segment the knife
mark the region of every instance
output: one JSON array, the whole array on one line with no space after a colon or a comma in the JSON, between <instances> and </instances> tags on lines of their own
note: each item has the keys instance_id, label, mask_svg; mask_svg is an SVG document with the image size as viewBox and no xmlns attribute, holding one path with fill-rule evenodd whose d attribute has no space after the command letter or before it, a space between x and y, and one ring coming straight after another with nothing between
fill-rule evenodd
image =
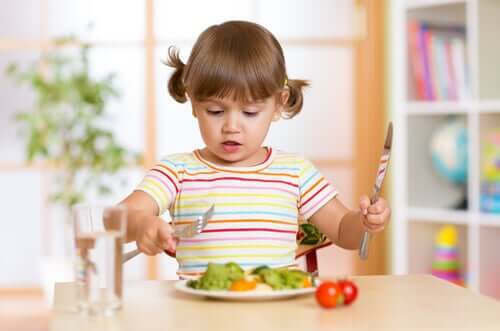
<instances>
[{"instance_id":1,"label":"knife","mask_svg":"<svg viewBox=\"0 0 500 331\"><path fill-rule=\"evenodd\" d=\"M373 204L378 200L380 190L387 171L388 163L389 165L390 153L392 144L393 128L392 122L390 122L388 128L385 142L383 151L380 160L376 178L374 187L373 188L372 195L370 199L370 203ZM369 243L371 238L371 232L365 231L362 237L359 250L359 255L362 260L366 260L368 256Z\"/></svg>"}]
</instances>

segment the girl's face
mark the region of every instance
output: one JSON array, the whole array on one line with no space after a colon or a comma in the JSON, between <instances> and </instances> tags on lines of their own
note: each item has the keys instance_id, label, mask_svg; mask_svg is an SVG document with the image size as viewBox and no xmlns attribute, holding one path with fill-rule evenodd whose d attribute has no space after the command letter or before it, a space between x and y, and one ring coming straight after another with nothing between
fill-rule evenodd
<instances>
[{"instance_id":1,"label":"girl's face","mask_svg":"<svg viewBox=\"0 0 500 331\"><path fill-rule=\"evenodd\" d=\"M201 151L203 156L209 161L223 165L242 166L249 166L257 164L264 160L266 152L261 146L266 136L272 121L276 121L280 119L282 107L288 97L288 91L283 91L278 97L272 96L266 99L248 103L235 102L231 96L222 99L218 98L211 98L200 101L192 100L193 115L197 118L202 138L207 147Z\"/></svg>"}]
</instances>

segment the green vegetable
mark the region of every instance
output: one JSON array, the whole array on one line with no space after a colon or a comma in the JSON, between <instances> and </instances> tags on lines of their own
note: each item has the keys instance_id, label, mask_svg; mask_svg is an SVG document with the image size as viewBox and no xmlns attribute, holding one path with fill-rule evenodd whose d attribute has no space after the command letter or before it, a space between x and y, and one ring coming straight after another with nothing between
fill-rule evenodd
<instances>
[{"instance_id":1,"label":"green vegetable","mask_svg":"<svg viewBox=\"0 0 500 331\"><path fill-rule=\"evenodd\" d=\"M237 263L232 262L225 264L219 264L209 263L206 271L202 277L198 280L191 280L186 285L194 289L211 290L228 290L232 283L244 277L244 271ZM292 270L285 268L277 268L273 269L266 266L261 266L252 270L251 274L259 276L262 282L270 286L275 290L292 289L302 288L304 283L305 279L309 277L308 273L298 270Z\"/></svg>"},{"instance_id":2,"label":"green vegetable","mask_svg":"<svg viewBox=\"0 0 500 331\"><path fill-rule=\"evenodd\" d=\"M254 275L258 275L260 276L262 271L267 269L271 269L268 266L264 265L262 266L260 266L254 269L254 270L250 273Z\"/></svg>"},{"instance_id":3,"label":"green vegetable","mask_svg":"<svg viewBox=\"0 0 500 331\"><path fill-rule=\"evenodd\" d=\"M223 265L219 264L209 263L206 271L202 277L198 280L193 280L188 282L187 285L192 288L212 291L213 290L226 290L230 287L233 282L238 280L244 277L244 272L242 268L237 264L232 262Z\"/></svg>"},{"instance_id":4,"label":"green vegetable","mask_svg":"<svg viewBox=\"0 0 500 331\"><path fill-rule=\"evenodd\" d=\"M289 289L293 289L302 288L305 280L309 275L303 271L297 270L291 270L282 268L280 269L265 269L260 272L260 275L264 283L270 285L274 290Z\"/></svg>"}]
</instances>

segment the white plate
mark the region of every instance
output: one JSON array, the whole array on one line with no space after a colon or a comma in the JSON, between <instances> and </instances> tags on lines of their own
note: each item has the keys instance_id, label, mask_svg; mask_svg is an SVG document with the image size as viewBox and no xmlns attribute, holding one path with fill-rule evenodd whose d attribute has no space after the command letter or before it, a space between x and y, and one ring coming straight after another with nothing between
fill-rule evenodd
<instances>
[{"instance_id":1,"label":"white plate","mask_svg":"<svg viewBox=\"0 0 500 331\"><path fill-rule=\"evenodd\" d=\"M300 289L279 290L273 291L252 291L242 292L220 291L211 291L194 289L187 286L188 280L181 280L175 283L174 288L179 291L192 295L202 297L206 297L225 300L246 301L274 300L288 298L314 293L316 289L315 287Z\"/></svg>"}]
</instances>

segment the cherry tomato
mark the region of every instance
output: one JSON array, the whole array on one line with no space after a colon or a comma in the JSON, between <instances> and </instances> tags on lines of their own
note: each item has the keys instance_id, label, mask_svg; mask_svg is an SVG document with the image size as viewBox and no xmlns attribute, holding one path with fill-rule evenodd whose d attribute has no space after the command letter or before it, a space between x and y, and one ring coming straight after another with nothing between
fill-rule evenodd
<instances>
[{"instance_id":1,"label":"cherry tomato","mask_svg":"<svg viewBox=\"0 0 500 331\"><path fill-rule=\"evenodd\" d=\"M338 281L338 284L341 289L342 292L344 297L344 304L348 305L355 301L356 297L357 299L358 290L357 286L352 281L347 279L343 279L343 280Z\"/></svg>"},{"instance_id":2,"label":"cherry tomato","mask_svg":"<svg viewBox=\"0 0 500 331\"><path fill-rule=\"evenodd\" d=\"M333 308L337 305L341 305L343 302L343 295L340 287L337 282L329 281L324 281L316 290L316 300L322 307L327 308Z\"/></svg>"}]
</instances>

